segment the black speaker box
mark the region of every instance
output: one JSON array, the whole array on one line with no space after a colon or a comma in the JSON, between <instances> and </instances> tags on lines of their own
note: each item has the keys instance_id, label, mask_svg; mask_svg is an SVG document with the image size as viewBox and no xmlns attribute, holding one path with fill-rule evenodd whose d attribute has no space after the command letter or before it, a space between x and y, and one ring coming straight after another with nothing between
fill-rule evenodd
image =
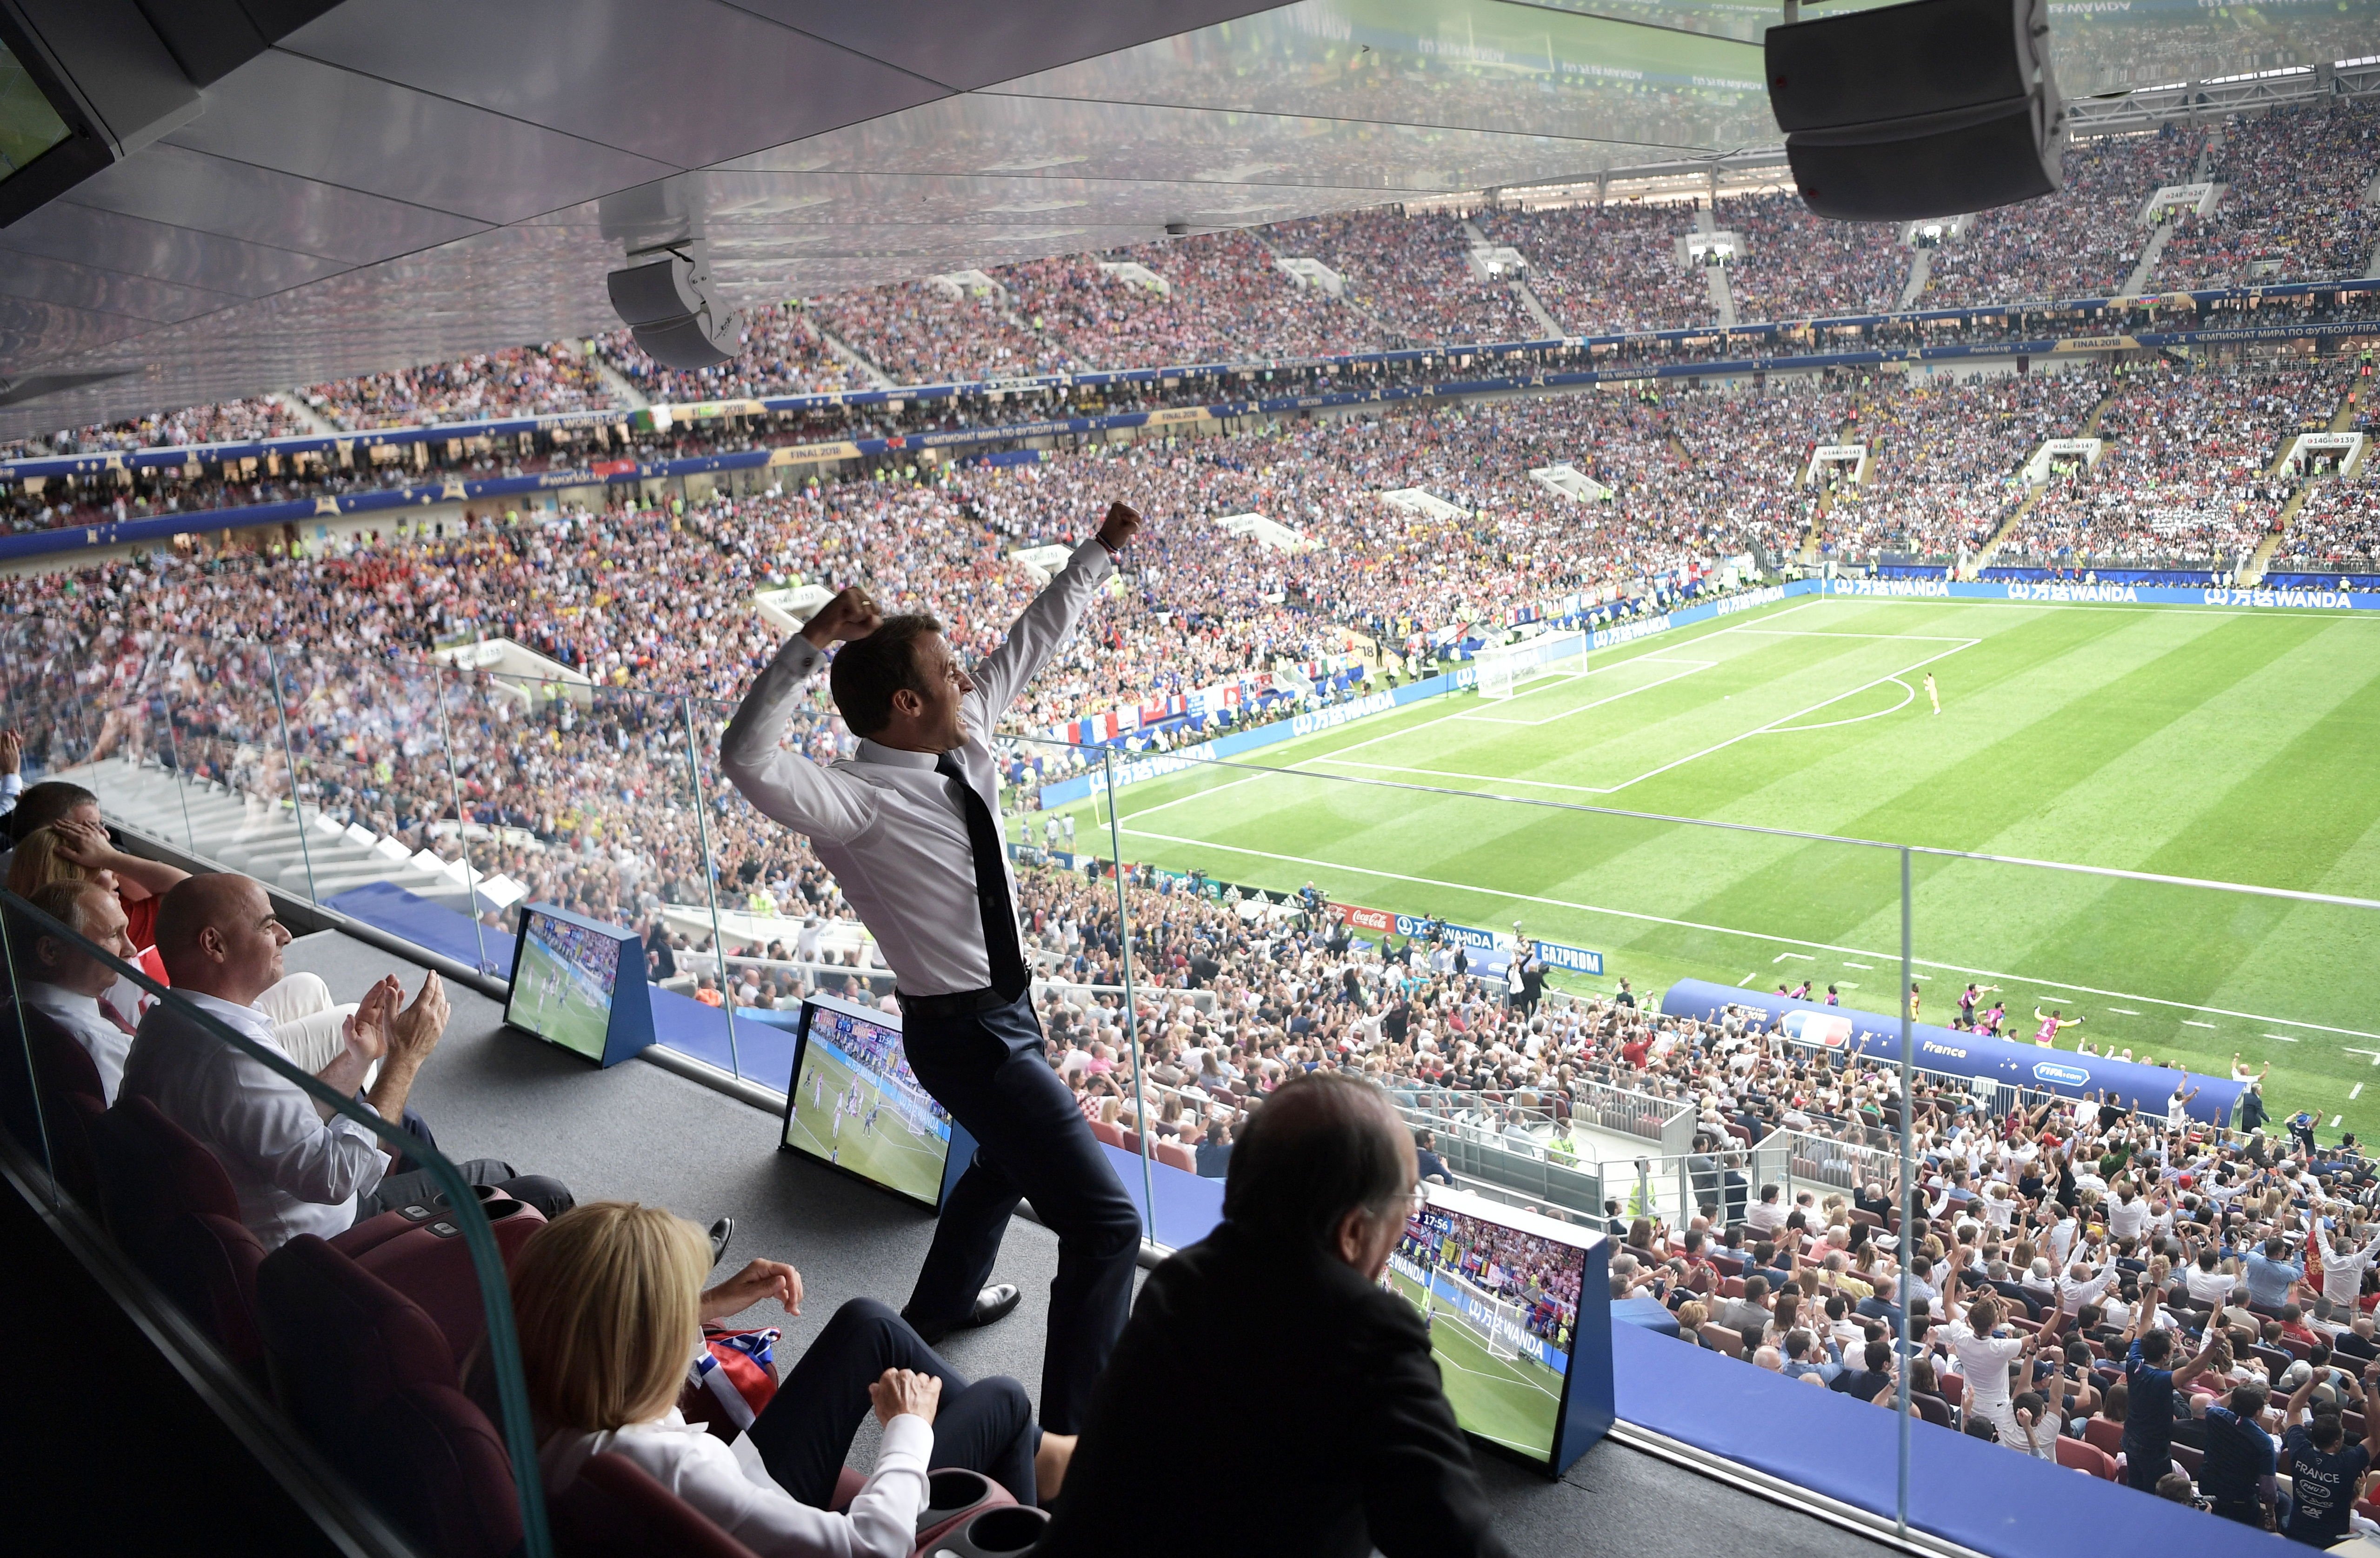
<instances>
[{"instance_id":1,"label":"black speaker box","mask_svg":"<svg viewBox=\"0 0 2380 1558\"><path fill-rule=\"evenodd\" d=\"M2047 56L2046 0L1915 0L1910 4L1770 28L1764 42L1768 91L1799 190L1814 213L1848 220L1906 220L1973 212L2050 194L2062 186L2062 155L2069 130Z\"/></svg>"}]
</instances>

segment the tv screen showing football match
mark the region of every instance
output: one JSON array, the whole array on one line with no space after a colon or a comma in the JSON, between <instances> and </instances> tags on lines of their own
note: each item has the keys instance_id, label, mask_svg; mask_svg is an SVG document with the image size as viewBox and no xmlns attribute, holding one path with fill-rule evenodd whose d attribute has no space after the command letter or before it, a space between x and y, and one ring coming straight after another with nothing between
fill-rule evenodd
<instances>
[{"instance_id":1,"label":"tv screen showing football match","mask_svg":"<svg viewBox=\"0 0 2380 1558\"><path fill-rule=\"evenodd\" d=\"M1431 1187L1429 1203L1412 1217L1382 1278L1383 1284L1413 1303L1422 1314L1457 1421L1467 1432L1528 1459L1550 1463L1560 1430L1585 1265L1587 1238L1533 1214L1513 1211L1508 1222L1490 1202Z\"/></svg>"},{"instance_id":2,"label":"tv screen showing football match","mask_svg":"<svg viewBox=\"0 0 2380 1558\"><path fill-rule=\"evenodd\" d=\"M952 1136L951 1117L913 1076L903 1051L900 1029L859 1007L820 997L804 1003L783 1139L784 1145L930 1208L938 1207Z\"/></svg>"},{"instance_id":3,"label":"tv screen showing football match","mask_svg":"<svg viewBox=\"0 0 2380 1558\"><path fill-rule=\"evenodd\" d=\"M504 1020L589 1059L603 1059L621 955L621 933L610 934L564 921L544 912L531 911L525 915L518 958Z\"/></svg>"}]
</instances>

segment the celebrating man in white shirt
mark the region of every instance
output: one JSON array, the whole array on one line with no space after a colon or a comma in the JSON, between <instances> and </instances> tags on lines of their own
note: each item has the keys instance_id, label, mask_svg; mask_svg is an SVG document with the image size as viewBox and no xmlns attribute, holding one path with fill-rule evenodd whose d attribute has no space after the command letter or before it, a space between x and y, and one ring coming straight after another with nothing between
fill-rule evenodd
<instances>
[{"instance_id":1,"label":"celebrating man in white shirt","mask_svg":"<svg viewBox=\"0 0 2380 1558\"><path fill-rule=\"evenodd\" d=\"M808 835L895 972L906 1059L919 1080L978 1143L975 1158L945 1200L936 1235L904 1316L931 1344L959 1326L987 1323L1014 1308L1014 1288L990 1284L1007 1221L1025 1197L1060 1238L1040 1397L1041 1420L1052 1432L1075 1433L1096 1380L1127 1319L1141 1220L1068 1089L1045 1061L999 819L999 774L988 740L1006 707L1068 636L1142 520L1120 503L973 672L963 668L930 615L883 616L863 589L846 589L826 603L779 652L747 694L721 743L722 769L760 812ZM837 711L859 743L855 757L822 767L781 746L808 682L838 640L830 683Z\"/></svg>"},{"instance_id":2,"label":"celebrating man in white shirt","mask_svg":"<svg viewBox=\"0 0 2380 1558\"><path fill-rule=\"evenodd\" d=\"M272 1017L252 1003L284 977L283 949L290 940L261 885L246 876L225 873L191 877L165 893L157 921L157 947L179 1001L160 1001L141 1020L123 1068L123 1095L149 1098L164 1115L203 1143L222 1163L238 1197L241 1219L270 1250L304 1233L330 1238L366 1216L436 1196L425 1170L392 1174L389 1154L362 1124L320 1105L302 1089L202 1028L178 1008L182 1001L286 1060ZM354 1094L375 1059L382 1064L363 1102L387 1120L400 1120L416 1074L442 1036L449 1010L442 986L431 973L409 1007L394 976L374 985L345 1026L343 1049L316 1077L337 1092ZM492 1159L456 1164L470 1183L495 1185L552 1217L573 1204L568 1191L554 1180L519 1175Z\"/></svg>"}]
</instances>

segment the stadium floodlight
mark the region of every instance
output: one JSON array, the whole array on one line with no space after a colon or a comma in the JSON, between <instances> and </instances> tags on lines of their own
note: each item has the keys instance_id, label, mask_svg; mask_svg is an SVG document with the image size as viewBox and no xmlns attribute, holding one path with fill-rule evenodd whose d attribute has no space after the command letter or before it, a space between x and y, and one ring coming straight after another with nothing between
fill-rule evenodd
<instances>
[{"instance_id":1,"label":"stadium floodlight","mask_svg":"<svg viewBox=\"0 0 2380 1558\"><path fill-rule=\"evenodd\" d=\"M1800 194L1815 214L1846 220L1902 221L1973 212L2048 195L2062 188L2062 154L2071 129L2051 67L2047 0L1913 0L1907 4L1771 27L1763 43L1770 101Z\"/></svg>"},{"instance_id":2,"label":"stadium floodlight","mask_svg":"<svg viewBox=\"0 0 2380 1558\"><path fill-rule=\"evenodd\" d=\"M632 252L628 258L644 262L607 274L607 286L614 310L630 330L638 346L665 368L690 371L721 365L738 356L745 316L722 310L712 297L706 241L692 239L642 254Z\"/></svg>"},{"instance_id":3,"label":"stadium floodlight","mask_svg":"<svg viewBox=\"0 0 2380 1558\"><path fill-rule=\"evenodd\" d=\"M1513 644L1483 648L1475 658L1478 696L1484 700L1509 700L1526 683L1549 677L1575 678L1587 675L1588 641L1585 633L1569 632L1546 634Z\"/></svg>"}]
</instances>

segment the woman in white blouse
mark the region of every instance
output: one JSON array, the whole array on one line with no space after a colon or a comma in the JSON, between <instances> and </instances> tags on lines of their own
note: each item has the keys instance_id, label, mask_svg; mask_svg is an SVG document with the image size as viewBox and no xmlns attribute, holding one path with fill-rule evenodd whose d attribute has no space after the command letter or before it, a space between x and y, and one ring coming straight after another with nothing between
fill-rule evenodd
<instances>
[{"instance_id":1,"label":"woman in white blouse","mask_svg":"<svg viewBox=\"0 0 2380 1558\"><path fill-rule=\"evenodd\" d=\"M783 1263L757 1260L717 1289L702 1291L712 1260L702 1230L662 1209L617 1201L582 1204L537 1232L514 1260L509 1280L549 1496L564 1491L595 1454L621 1454L763 1558L908 1558L927 1496L929 1468L956 1466L984 1471L1027 1504L1056 1493L1074 1440L1040 1432L1021 1385L1002 1376L969 1383L880 1303L856 1298L837 1311L747 1432L769 1475L748 1474L729 1443L684 1418L675 1404L700 1344L701 1325L771 1296L797 1316L802 1295L799 1274ZM871 1406L884 1431L873 1471L845 1514L825 1510L855 1429Z\"/></svg>"}]
</instances>

